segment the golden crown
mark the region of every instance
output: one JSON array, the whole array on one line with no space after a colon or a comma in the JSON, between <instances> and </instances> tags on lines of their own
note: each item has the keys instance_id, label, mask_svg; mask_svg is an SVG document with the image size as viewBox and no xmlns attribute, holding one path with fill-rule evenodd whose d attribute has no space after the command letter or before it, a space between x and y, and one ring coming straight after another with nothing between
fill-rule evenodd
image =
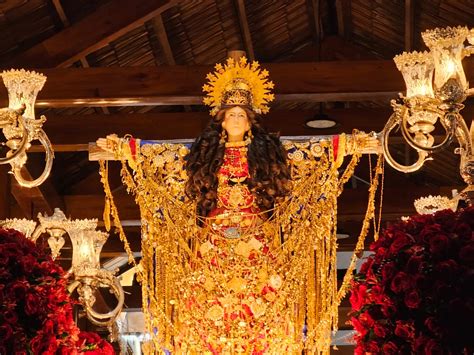
<instances>
[{"instance_id":1,"label":"golden crown","mask_svg":"<svg viewBox=\"0 0 474 355\"><path fill-rule=\"evenodd\" d=\"M246 57L242 57L237 61L229 57L225 64L216 64L214 72L207 75L208 83L203 86L203 91L207 93L203 100L203 103L211 107L210 113L214 116L224 106L241 105L248 106L255 112L261 114L266 114L269 110L268 104L275 98L271 90L274 86L273 82L268 80L268 71L264 69L262 70L257 62L248 63Z\"/></svg>"}]
</instances>

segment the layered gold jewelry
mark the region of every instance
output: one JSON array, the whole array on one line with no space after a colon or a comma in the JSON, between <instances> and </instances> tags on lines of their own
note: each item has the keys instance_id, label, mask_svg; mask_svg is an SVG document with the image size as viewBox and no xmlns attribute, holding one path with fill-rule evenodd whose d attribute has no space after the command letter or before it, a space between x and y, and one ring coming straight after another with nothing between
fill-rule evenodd
<instances>
[{"instance_id":1,"label":"layered gold jewelry","mask_svg":"<svg viewBox=\"0 0 474 355\"><path fill-rule=\"evenodd\" d=\"M248 146L251 142L251 137L248 137L248 138L242 141L229 142L225 142L225 147L228 148L237 147L241 147Z\"/></svg>"},{"instance_id":2,"label":"layered gold jewelry","mask_svg":"<svg viewBox=\"0 0 474 355\"><path fill-rule=\"evenodd\" d=\"M336 257L337 199L342 190L342 184L352 175L366 141L364 135L359 133L351 137L339 136L337 152L330 140L315 140L302 143L284 142L292 177L293 190L290 196L277 204L272 211L259 211L245 181L248 176L245 146L226 147L225 163L219 174L219 205L214 214L204 218L196 217L196 204L185 197L184 188L187 177L184 167L184 158L188 152L187 148L178 144L145 144L139 149L132 164L133 173L127 168L125 160L121 175L129 191L133 193L140 208L142 220L142 257L140 269L146 330L153 337L145 349L150 353L158 353L166 349L178 354L233 353L300 353L304 350L310 353L329 354L331 331L337 329L338 306L347 288L352 273L347 274L342 288L338 290ZM381 173L379 164L372 180L367 211L357 248L361 248L374 215L375 192ZM341 178L338 171L344 156L349 150L353 156Z\"/></svg>"}]
</instances>

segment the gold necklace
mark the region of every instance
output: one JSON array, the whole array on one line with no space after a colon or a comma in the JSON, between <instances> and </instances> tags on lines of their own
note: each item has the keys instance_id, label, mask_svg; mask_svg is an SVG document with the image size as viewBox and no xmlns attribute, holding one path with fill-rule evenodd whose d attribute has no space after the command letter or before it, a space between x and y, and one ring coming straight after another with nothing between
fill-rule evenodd
<instances>
[{"instance_id":1,"label":"gold necklace","mask_svg":"<svg viewBox=\"0 0 474 355\"><path fill-rule=\"evenodd\" d=\"M248 145L251 143L251 139L249 138L247 138L247 139L243 141L227 142L225 143L225 147L228 148L243 147Z\"/></svg>"}]
</instances>

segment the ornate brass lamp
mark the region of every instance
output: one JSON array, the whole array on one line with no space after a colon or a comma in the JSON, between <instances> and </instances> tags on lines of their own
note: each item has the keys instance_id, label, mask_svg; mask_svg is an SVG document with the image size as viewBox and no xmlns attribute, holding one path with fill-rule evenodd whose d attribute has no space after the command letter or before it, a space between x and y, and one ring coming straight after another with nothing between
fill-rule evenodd
<instances>
[{"instance_id":1,"label":"ornate brass lamp","mask_svg":"<svg viewBox=\"0 0 474 355\"><path fill-rule=\"evenodd\" d=\"M48 243L51 247L53 259L58 256L65 242L63 235L67 233L72 241L72 265L67 274L71 281L68 289L71 293L77 290L80 301L84 307L90 322L100 326L107 326L112 333L112 337L116 336L114 326L116 318L120 315L124 301L124 292L119 280L111 271L101 268L100 263L100 254L103 246L107 240L108 234L104 232L96 230L98 221L94 219L74 220L68 219L60 209L55 209L54 215L48 216L38 215L38 224L34 221L22 219L11 219L0 221L0 226L16 229L24 233L29 239L36 241L41 234L45 233L49 234ZM94 293L100 287L108 287L118 300L114 309L106 313L97 312L94 308L96 300Z\"/></svg>"},{"instance_id":2,"label":"ornate brass lamp","mask_svg":"<svg viewBox=\"0 0 474 355\"><path fill-rule=\"evenodd\" d=\"M394 58L397 67L403 75L407 89L406 96L400 94L400 98L391 102L394 112L388 121L382 133L384 154L388 163L396 169L406 173L416 171L430 158L430 154L447 146L453 139L457 140L460 146L455 152L461 155L460 174L468 186L459 196L469 201L474 198L474 145L473 138L474 128L471 124L471 133L459 111L464 107L463 103L468 96L474 94L474 90L470 89L462 66L463 58L474 53L474 31L461 26L457 27L438 28L422 32L422 38L431 51L403 53ZM388 148L389 135L395 127L399 127L405 140L418 154L418 160L411 165L404 165L397 162L391 155ZM445 136L441 143L436 144L432 133L438 120L445 131ZM467 39L471 46L464 46Z\"/></svg>"},{"instance_id":3,"label":"ornate brass lamp","mask_svg":"<svg viewBox=\"0 0 474 355\"><path fill-rule=\"evenodd\" d=\"M43 115L38 119L35 118L34 107L37 95L42 88L46 80L44 75L34 72L22 70L13 70L1 72L1 76L8 91L9 104L8 108L0 109L0 125L6 140L4 144L10 149L4 157L0 157L0 164L10 164L15 178L21 186L28 187L33 187L42 184L49 175L52 167L52 163L54 156L53 148L46 134L41 127L46 120ZM25 180L21 173L21 169L27 161L27 152L33 140L38 140L44 148L46 155L45 159L46 163L42 174L37 178L33 180Z\"/></svg>"}]
</instances>

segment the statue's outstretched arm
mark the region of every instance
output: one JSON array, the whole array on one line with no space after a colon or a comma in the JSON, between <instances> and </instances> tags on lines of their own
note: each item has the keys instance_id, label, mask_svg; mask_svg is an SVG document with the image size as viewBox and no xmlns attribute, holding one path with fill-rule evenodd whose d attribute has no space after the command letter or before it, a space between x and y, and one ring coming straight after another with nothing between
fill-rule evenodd
<instances>
[{"instance_id":1,"label":"statue's outstretched arm","mask_svg":"<svg viewBox=\"0 0 474 355\"><path fill-rule=\"evenodd\" d=\"M371 132L367 133L360 131L356 131L351 135L346 135L346 142L344 150L344 155L352 155L357 153L362 154L378 154L382 153L382 137L381 133Z\"/></svg>"},{"instance_id":2,"label":"statue's outstretched arm","mask_svg":"<svg viewBox=\"0 0 474 355\"><path fill-rule=\"evenodd\" d=\"M115 134L111 134L104 138L99 138L96 142L97 147L106 152L113 154L113 158L116 160L123 160L127 161L129 165L132 169L136 168L135 160L140 146L140 139L136 139L130 136L127 136L123 138L119 137ZM100 160L108 160L112 158L102 154L101 155Z\"/></svg>"}]
</instances>

